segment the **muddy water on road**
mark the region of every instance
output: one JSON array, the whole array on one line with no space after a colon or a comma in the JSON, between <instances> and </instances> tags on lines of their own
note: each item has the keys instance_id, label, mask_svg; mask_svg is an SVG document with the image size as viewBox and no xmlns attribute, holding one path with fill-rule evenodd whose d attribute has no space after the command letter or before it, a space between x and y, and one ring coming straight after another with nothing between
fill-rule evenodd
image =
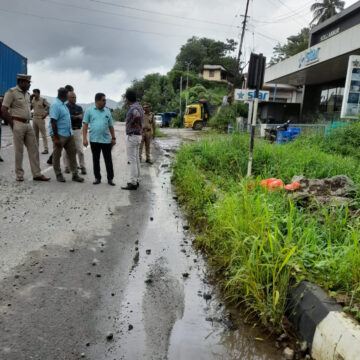
<instances>
[{"instance_id":1,"label":"muddy water on road","mask_svg":"<svg viewBox=\"0 0 360 360\"><path fill-rule=\"evenodd\" d=\"M274 346L274 340L267 337L265 333L256 327L244 324L241 317L223 304L220 294L207 280L208 269L206 263L200 254L195 251L192 246L193 236L185 229L187 224L177 204L170 181L170 163L173 151L179 145L179 138L171 137L157 142L163 153L160 162L147 169L143 183L151 183L151 188L143 190L143 200L148 199L151 203L148 219L144 219L145 225L138 235L139 257L135 255L128 285L124 293L118 321L121 335L112 348L111 359L168 359L173 360L206 359L218 359L269 360L281 358L281 354ZM129 198L135 204L135 198Z\"/></svg>"}]
</instances>

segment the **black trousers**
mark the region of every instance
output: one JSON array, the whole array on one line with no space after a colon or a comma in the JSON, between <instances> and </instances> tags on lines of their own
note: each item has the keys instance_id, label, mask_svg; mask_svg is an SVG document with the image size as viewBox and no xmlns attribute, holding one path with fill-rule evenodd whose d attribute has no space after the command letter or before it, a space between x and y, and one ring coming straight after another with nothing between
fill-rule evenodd
<instances>
[{"instance_id":1,"label":"black trousers","mask_svg":"<svg viewBox=\"0 0 360 360\"><path fill-rule=\"evenodd\" d=\"M90 142L91 149L92 153L93 163L93 168L95 179L101 179L100 166L100 154L102 150L107 173L107 178L108 180L112 180L114 178L114 174L113 167L111 151L112 147L111 143L107 144L103 143Z\"/></svg>"}]
</instances>

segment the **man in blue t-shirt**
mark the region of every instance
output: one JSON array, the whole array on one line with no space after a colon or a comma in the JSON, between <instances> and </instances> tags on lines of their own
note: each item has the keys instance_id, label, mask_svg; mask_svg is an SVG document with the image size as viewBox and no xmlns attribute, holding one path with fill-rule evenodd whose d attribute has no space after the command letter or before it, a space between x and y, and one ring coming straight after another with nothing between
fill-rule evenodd
<instances>
[{"instance_id":1,"label":"man in blue t-shirt","mask_svg":"<svg viewBox=\"0 0 360 360\"><path fill-rule=\"evenodd\" d=\"M78 182L82 182L85 180L78 175L76 156L76 149L71 122L70 113L68 108L65 103L67 99L68 91L64 88L60 88L58 91L58 96L54 103L50 107L50 115L49 132L53 141L53 166L56 176L57 181L61 182L65 182L65 179L62 174L60 164L60 159L63 148L65 149L70 161L70 167L72 174L72 180Z\"/></svg>"},{"instance_id":2,"label":"man in blue t-shirt","mask_svg":"<svg viewBox=\"0 0 360 360\"><path fill-rule=\"evenodd\" d=\"M100 184L101 180L100 163L100 154L103 153L107 174L108 184L113 186L115 185L113 181L114 175L111 152L112 148L116 143L116 139L114 130L113 121L110 111L105 107L106 103L106 96L102 93L97 93L95 96L95 106L92 106L86 110L83 119L83 144L86 148L88 145L87 134L88 126L90 126L90 143L93 160L93 169L95 178L94 185Z\"/></svg>"}]
</instances>

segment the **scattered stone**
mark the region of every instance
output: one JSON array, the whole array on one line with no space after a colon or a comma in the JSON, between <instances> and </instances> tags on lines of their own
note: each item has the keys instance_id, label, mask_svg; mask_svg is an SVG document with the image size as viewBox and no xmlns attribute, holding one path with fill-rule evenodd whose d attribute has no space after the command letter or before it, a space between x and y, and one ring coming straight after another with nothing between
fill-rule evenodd
<instances>
[{"instance_id":1,"label":"scattered stone","mask_svg":"<svg viewBox=\"0 0 360 360\"><path fill-rule=\"evenodd\" d=\"M104 253L104 250L102 249L99 251L102 253Z\"/></svg>"},{"instance_id":2,"label":"scattered stone","mask_svg":"<svg viewBox=\"0 0 360 360\"><path fill-rule=\"evenodd\" d=\"M131 324L129 324L128 327L128 331L131 331L133 329L133 325Z\"/></svg>"},{"instance_id":3,"label":"scattered stone","mask_svg":"<svg viewBox=\"0 0 360 360\"><path fill-rule=\"evenodd\" d=\"M19 275L17 274L13 277L16 279L20 278L19 277Z\"/></svg>"},{"instance_id":4,"label":"scattered stone","mask_svg":"<svg viewBox=\"0 0 360 360\"><path fill-rule=\"evenodd\" d=\"M304 353L307 351L308 347L308 345L306 341L302 341L304 342L301 342L300 346L300 350L303 354Z\"/></svg>"},{"instance_id":5,"label":"scattered stone","mask_svg":"<svg viewBox=\"0 0 360 360\"><path fill-rule=\"evenodd\" d=\"M147 249L146 252L147 255L150 255L151 253L151 249Z\"/></svg>"},{"instance_id":6,"label":"scattered stone","mask_svg":"<svg viewBox=\"0 0 360 360\"><path fill-rule=\"evenodd\" d=\"M183 228L185 230L189 230L190 228L190 226L188 225L184 225Z\"/></svg>"},{"instance_id":7,"label":"scattered stone","mask_svg":"<svg viewBox=\"0 0 360 360\"><path fill-rule=\"evenodd\" d=\"M96 266L98 262L98 260L94 259L92 262L92 266Z\"/></svg>"},{"instance_id":8,"label":"scattered stone","mask_svg":"<svg viewBox=\"0 0 360 360\"><path fill-rule=\"evenodd\" d=\"M81 353L81 357L84 358L85 358L85 353Z\"/></svg>"},{"instance_id":9,"label":"scattered stone","mask_svg":"<svg viewBox=\"0 0 360 360\"><path fill-rule=\"evenodd\" d=\"M109 333L106 337L107 341L112 341L114 336L113 337L113 333Z\"/></svg>"},{"instance_id":10,"label":"scattered stone","mask_svg":"<svg viewBox=\"0 0 360 360\"><path fill-rule=\"evenodd\" d=\"M144 283L149 284L153 282L153 280L149 278L144 281L146 282Z\"/></svg>"},{"instance_id":11,"label":"scattered stone","mask_svg":"<svg viewBox=\"0 0 360 360\"><path fill-rule=\"evenodd\" d=\"M193 259L194 263L198 262L197 261L197 259Z\"/></svg>"},{"instance_id":12,"label":"scattered stone","mask_svg":"<svg viewBox=\"0 0 360 360\"><path fill-rule=\"evenodd\" d=\"M189 273L186 272L181 275L185 278L188 278L189 277Z\"/></svg>"},{"instance_id":13,"label":"scattered stone","mask_svg":"<svg viewBox=\"0 0 360 360\"><path fill-rule=\"evenodd\" d=\"M115 296L115 293L111 293L111 296Z\"/></svg>"},{"instance_id":14,"label":"scattered stone","mask_svg":"<svg viewBox=\"0 0 360 360\"><path fill-rule=\"evenodd\" d=\"M70 252L74 252L76 250L74 248L70 248L69 251Z\"/></svg>"},{"instance_id":15,"label":"scattered stone","mask_svg":"<svg viewBox=\"0 0 360 360\"><path fill-rule=\"evenodd\" d=\"M136 240L135 243L135 245L138 245L139 244L139 240Z\"/></svg>"},{"instance_id":16,"label":"scattered stone","mask_svg":"<svg viewBox=\"0 0 360 360\"><path fill-rule=\"evenodd\" d=\"M100 274L96 274L96 277L100 278L102 275Z\"/></svg>"},{"instance_id":17,"label":"scattered stone","mask_svg":"<svg viewBox=\"0 0 360 360\"><path fill-rule=\"evenodd\" d=\"M203 297L205 300L210 300L212 297L213 296L209 293L205 293L204 292Z\"/></svg>"},{"instance_id":18,"label":"scattered stone","mask_svg":"<svg viewBox=\"0 0 360 360\"><path fill-rule=\"evenodd\" d=\"M133 259L134 264L135 263L138 263L139 259L139 251L137 251Z\"/></svg>"},{"instance_id":19,"label":"scattered stone","mask_svg":"<svg viewBox=\"0 0 360 360\"><path fill-rule=\"evenodd\" d=\"M286 347L283 352L283 355L286 360L293 360L294 358L295 354L294 350L290 349L292 348Z\"/></svg>"},{"instance_id":20,"label":"scattered stone","mask_svg":"<svg viewBox=\"0 0 360 360\"><path fill-rule=\"evenodd\" d=\"M150 221L153 221L155 219L152 217L150 217Z\"/></svg>"},{"instance_id":21,"label":"scattered stone","mask_svg":"<svg viewBox=\"0 0 360 360\"><path fill-rule=\"evenodd\" d=\"M90 345L89 341L87 344L86 342L86 346L89 347Z\"/></svg>"},{"instance_id":22,"label":"scattered stone","mask_svg":"<svg viewBox=\"0 0 360 360\"><path fill-rule=\"evenodd\" d=\"M41 269L40 268L39 273L43 273L43 269Z\"/></svg>"},{"instance_id":23,"label":"scattered stone","mask_svg":"<svg viewBox=\"0 0 360 360\"><path fill-rule=\"evenodd\" d=\"M91 273L92 272L87 272L87 276L88 274L90 277Z\"/></svg>"},{"instance_id":24,"label":"scattered stone","mask_svg":"<svg viewBox=\"0 0 360 360\"><path fill-rule=\"evenodd\" d=\"M287 334L285 332L281 334L277 339L277 341L281 342L288 338Z\"/></svg>"},{"instance_id":25,"label":"scattered stone","mask_svg":"<svg viewBox=\"0 0 360 360\"><path fill-rule=\"evenodd\" d=\"M186 250L185 249L181 249L181 252L186 253Z\"/></svg>"},{"instance_id":26,"label":"scattered stone","mask_svg":"<svg viewBox=\"0 0 360 360\"><path fill-rule=\"evenodd\" d=\"M173 196L173 199L177 201L178 200L178 196Z\"/></svg>"},{"instance_id":27,"label":"scattered stone","mask_svg":"<svg viewBox=\"0 0 360 360\"><path fill-rule=\"evenodd\" d=\"M137 247L135 247L135 251L138 251L140 249Z\"/></svg>"}]
</instances>

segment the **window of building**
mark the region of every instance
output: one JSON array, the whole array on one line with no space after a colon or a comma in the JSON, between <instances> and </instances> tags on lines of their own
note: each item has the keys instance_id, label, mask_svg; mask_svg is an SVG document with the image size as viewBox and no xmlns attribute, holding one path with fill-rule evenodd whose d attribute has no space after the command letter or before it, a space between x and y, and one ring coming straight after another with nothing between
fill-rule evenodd
<instances>
[{"instance_id":1,"label":"window of building","mask_svg":"<svg viewBox=\"0 0 360 360\"><path fill-rule=\"evenodd\" d=\"M215 70L209 70L209 77L215 77Z\"/></svg>"},{"instance_id":2,"label":"window of building","mask_svg":"<svg viewBox=\"0 0 360 360\"><path fill-rule=\"evenodd\" d=\"M322 90L321 93L319 111L323 113L329 113L340 112L341 110L342 103L344 91L344 87L336 87L332 88L327 88Z\"/></svg>"}]
</instances>

